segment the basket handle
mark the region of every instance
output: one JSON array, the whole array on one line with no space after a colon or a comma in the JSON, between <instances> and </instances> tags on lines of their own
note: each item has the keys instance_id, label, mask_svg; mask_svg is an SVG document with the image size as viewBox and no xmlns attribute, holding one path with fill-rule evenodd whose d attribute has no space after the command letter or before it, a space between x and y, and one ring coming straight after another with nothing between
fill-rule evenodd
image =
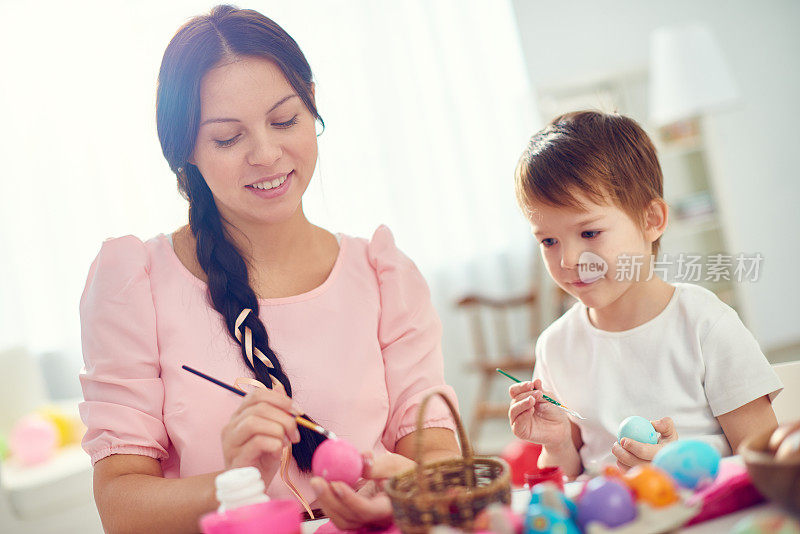
<instances>
[{"instance_id":1,"label":"basket handle","mask_svg":"<svg viewBox=\"0 0 800 534\"><path fill-rule=\"evenodd\" d=\"M471 465L473 462L473 452L461 420L459 415L451 400L441 391L437 390L429 393L422 400L417 417L417 430L415 438L415 447L416 475L418 487L425 493L429 493L430 489L427 480L422 473L423 465L421 461L422 457L422 433L424 417L427 406L429 402L433 397L438 395L447 405L456 424L462 455L467 464ZM474 477L469 477L467 482L469 487L474 487L475 483Z\"/></svg>"}]
</instances>

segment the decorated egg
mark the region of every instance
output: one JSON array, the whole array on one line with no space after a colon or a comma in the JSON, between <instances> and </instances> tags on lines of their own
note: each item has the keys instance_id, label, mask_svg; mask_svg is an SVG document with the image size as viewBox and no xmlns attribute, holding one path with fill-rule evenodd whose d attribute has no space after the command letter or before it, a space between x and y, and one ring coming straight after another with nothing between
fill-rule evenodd
<instances>
[{"instance_id":1,"label":"decorated egg","mask_svg":"<svg viewBox=\"0 0 800 534\"><path fill-rule=\"evenodd\" d=\"M315 476L319 476L330 482L341 481L353 487L362 476L363 468L363 459L356 447L347 441L339 439L327 439L318 446L312 457L312 471Z\"/></svg>"},{"instance_id":2,"label":"decorated egg","mask_svg":"<svg viewBox=\"0 0 800 534\"><path fill-rule=\"evenodd\" d=\"M563 515L570 516L576 515L577 511L576 506L560 489L558 485L552 482L543 482L533 487L531 491L531 498L528 505L538 505L558 511Z\"/></svg>"},{"instance_id":3,"label":"decorated egg","mask_svg":"<svg viewBox=\"0 0 800 534\"><path fill-rule=\"evenodd\" d=\"M580 532L575 523L570 517L564 516L553 510L537 505L530 506L526 515L523 532L526 534L550 534L554 533L565 534L579 534Z\"/></svg>"},{"instance_id":4,"label":"decorated egg","mask_svg":"<svg viewBox=\"0 0 800 534\"><path fill-rule=\"evenodd\" d=\"M618 441L621 441L624 436L635 441L643 443L654 444L658 444L658 434L652 424L648 420L643 417L637 416L630 416L621 423L617 435Z\"/></svg>"},{"instance_id":5,"label":"decorated egg","mask_svg":"<svg viewBox=\"0 0 800 534\"><path fill-rule=\"evenodd\" d=\"M698 440L678 440L663 447L654 457L652 464L668 473L680 486L694 490L699 489L711 483L716 477L719 470L720 453L709 444Z\"/></svg>"},{"instance_id":6,"label":"decorated egg","mask_svg":"<svg viewBox=\"0 0 800 534\"><path fill-rule=\"evenodd\" d=\"M24 465L32 465L46 461L54 454L58 445L59 437L58 431L53 423L37 415L28 415L19 419L10 432L8 445L11 456L17 459Z\"/></svg>"},{"instance_id":7,"label":"decorated egg","mask_svg":"<svg viewBox=\"0 0 800 534\"><path fill-rule=\"evenodd\" d=\"M573 534L580 534L574 519L576 512L575 505L559 490L558 486L551 482L545 482L533 487L531 498L525 517L524 530L526 534L552 533Z\"/></svg>"},{"instance_id":8,"label":"decorated egg","mask_svg":"<svg viewBox=\"0 0 800 534\"><path fill-rule=\"evenodd\" d=\"M577 517L579 525L585 530L590 522L598 521L607 527L616 527L628 523L636 518L637 510L632 493L625 484L618 480L600 476L588 481L577 503Z\"/></svg>"},{"instance_id":9,"label":"decorated egg","mask_svg":"<svg viewBox=\"0 0 800 534\"><path fill-rule=\"evenodd\" d=\"M677 502L679 498L673 481L665 472L658 468L648 464L642 464L633 468L624 475L623 479L628 486L633 490L637 500L645 502L655 507L662 507Z\"/></svg>"}]
</instances>

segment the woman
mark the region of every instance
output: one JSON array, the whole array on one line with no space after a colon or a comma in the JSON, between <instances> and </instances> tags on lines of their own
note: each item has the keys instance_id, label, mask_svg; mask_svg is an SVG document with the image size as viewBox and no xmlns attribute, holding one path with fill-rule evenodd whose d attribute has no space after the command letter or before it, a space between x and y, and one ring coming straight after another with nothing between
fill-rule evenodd
<instances>
[{"instance_id":1,"label":"woman","mask_svg":"<svg viewBox=\"0 0 800 534\"><path fill-rule=\"evenodd\" d=\"M307 221L301 200L315 169L317 155L316 121L323 123L315 105L311 71L298 45L277 24L255 11L219 6L185 24L168 44L159 73L157 96L157 127L162 150L189 205L189 224L168 235L162 234L143 242L133 235L105 241L90 269L80 308L84 357L82 417L88 428L82 444L94 462L94 498L107 531L197 531L198 517L216 507L213 478L226 469L251 465L259 467L271 498L298 498L308 509L320 506L341 529L384 524L392 517L388 498L368 483L357 493L345 485L310 478L310 459L321 436L297 426L291 413L302 412L376 459L367 477L378 478L409 465L416 432L416 412L423 396L433 390L443 390L455 400L453 390L444 384L439 323L423 278L412 262L396 248L388 228L379 227L370 241L330 232ZM459 454L449 412L434 403L428 412L422 432L427 458L436 459ZM185 364L249 391L244 400L180 368Z\"/></svg>"}]
</instances>

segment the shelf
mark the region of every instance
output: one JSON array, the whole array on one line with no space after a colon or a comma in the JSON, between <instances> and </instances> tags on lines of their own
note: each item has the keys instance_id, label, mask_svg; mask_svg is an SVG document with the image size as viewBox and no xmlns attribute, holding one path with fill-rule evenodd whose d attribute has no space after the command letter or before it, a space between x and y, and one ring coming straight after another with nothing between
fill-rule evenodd
<instances>
[{"instance_id":1,"label":"shelf","mask_svg":"<svg viewBox=\"0 0 800 534\"><path fill-rule=\"evenodd\" d=\"M703 148L702 140L697 136L661 144L656 147L659 159L678 157L682 157L695 152L701 152Z\"/></svg>"},{"instance_id":2,"label":"shelf","mask_svg":"<svg viewBox=\"0 0 800 534\"><path fill-rule=\"evenodd\" d=\"M672 220L668 225L664 235L664 240L671 240L672 238L701 233L721 230L723 229L715 211L705 216L701 216L689 218Z\"/></svg>"}]
</instances>

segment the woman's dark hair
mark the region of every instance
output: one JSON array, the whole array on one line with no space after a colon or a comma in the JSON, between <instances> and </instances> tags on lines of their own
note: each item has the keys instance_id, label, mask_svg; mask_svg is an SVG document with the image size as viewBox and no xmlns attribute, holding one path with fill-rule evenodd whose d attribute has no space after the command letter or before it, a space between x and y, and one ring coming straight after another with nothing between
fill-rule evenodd
<instances>
[{"instance_id":1,"label":"woman's dark hair","mask_svg":"<svg viewBox=\"0 0 800 534\"><path fill-rule=\"evenodd\" d=\"M187 161L193 152L201 115L200 87L203 76L218 64L244 57L267 58L279 68L315 119L322 123L311 92L312 74L308 63L296 42L276 22L253 10L244 10L228 5L217 5L206 15L194 17L179 29L166 48L158 76L156 112L158 134L163 153L172 171L176 173L178 190L189 201L189 225L196 239L196 256L207 276L210 299L215 309L223 316L230 336L236 341L235 321L244 308L252 310L242 325L252 329L254 348L258 348L272 363L271 369L256 357L251 365L242 343L242 356L259 381L272 389L271 374L282 384L288 396L292 396L292 387L276 355L270 347L266 329L259 317L259 301L249 283L247 262L232 240L223 224L212 194L198 168ZM323 439L319 434L299 426L301 441L291 449L300 470L310 471L312 453Z\"/></svg>"}]
</instances>

